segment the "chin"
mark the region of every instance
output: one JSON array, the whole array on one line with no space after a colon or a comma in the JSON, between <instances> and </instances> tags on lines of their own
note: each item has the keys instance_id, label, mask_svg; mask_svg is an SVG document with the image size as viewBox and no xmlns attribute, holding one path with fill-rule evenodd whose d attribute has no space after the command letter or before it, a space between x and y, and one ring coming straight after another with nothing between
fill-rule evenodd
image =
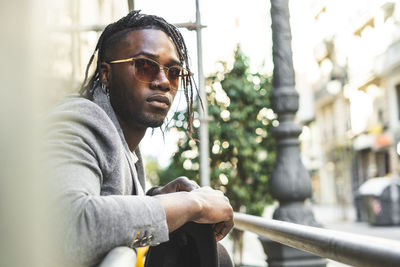
<instances>
[{"instance_id":1,"label":"chin","mask_svg":"<svg viewBox=\"0 0 400 267\"><path fill-rule=\"evenodd\" d=\"M147 123L148 124L144 126L152 128L157 128L163 125L164 121L160 122L151 122Z\"/></svg>"},{"instance_id":2,"label":"chin","mask_svg":"<svg viewBox=\"0 0 400 267\"><path fill-rule=\"evenodd\" d=\"M146 127L155 128L162 126L164 122L165 118L165 116L159 117L150 116L147 116L139 118L140 125L141 124Z\"/></svg>"}]
</instances>

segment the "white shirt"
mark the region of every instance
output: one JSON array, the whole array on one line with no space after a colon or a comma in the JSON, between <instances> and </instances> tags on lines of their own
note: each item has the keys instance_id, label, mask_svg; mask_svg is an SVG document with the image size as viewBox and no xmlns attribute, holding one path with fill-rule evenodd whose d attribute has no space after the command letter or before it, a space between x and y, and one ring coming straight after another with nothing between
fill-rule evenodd
<instances>
[{"instance_id":1,"label":"white shirt","mask_svg":"<svg viewBox=\"0 0 400 267\"><path fill-rule=\"evenodd\" d=\"M133 168L133 172L134 182L137 193L137 195L145 195L144 192L143 188L142 188L138 179L138 176L136 168ZM138 158L137 156L134 152L130 152L132 159L132 160L135 165L138 160Z\"/></svg>"}]
</instances>

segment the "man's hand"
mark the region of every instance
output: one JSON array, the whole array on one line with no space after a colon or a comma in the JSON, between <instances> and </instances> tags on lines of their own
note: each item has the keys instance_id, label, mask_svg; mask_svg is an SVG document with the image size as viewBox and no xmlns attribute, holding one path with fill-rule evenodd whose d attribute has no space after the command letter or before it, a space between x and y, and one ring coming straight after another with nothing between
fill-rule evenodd
<instances>
[{"instance_id":1,"label":"man's hand","mask_svg":"<svg viewBox=\"0 0 400 267\"><path fill-rule=\"evenodd\" d=\"M170 232L175 230L187 222L192 221L199 223L212 224L216 240L219 241L225 237L234 226L233 217L233 210L228 199L221 191L213 189L209 187L201 187L196 183L183 176L181 176L164 186L151 189L151 194L160 200L166 214L167 223Z\"/></svg>"},{"instance_id":2,"label":"man's hand","mask_svg":"<svg viewBox=\"0 0 400 267\"><path fill-rule=\"evenodd\" d=\"M229 202L229 200L222 192L218 190L214 190L209 187L202 187L191 192L191 194L196 194L201 204L201 211L197 219L195 217L193 221L200 223L214 223L213 228L216 239L217 242L224 238L234 226L233 217L233 210Z\"/></svg>"},{"instance_id":3,"label":"man's hand","mask_svg":"<svg viewBox=\"0 0 400 267\"><path fill-rule=\"evenodd\" d=\"M195 182L191 180L184 176L180 176L166 185L161 187L154 188L152 191L151 195L155 195L172 193L177 192L184 191L189 192L191 191L199 188L199 185Z\"/></svg>"}]
</instances>

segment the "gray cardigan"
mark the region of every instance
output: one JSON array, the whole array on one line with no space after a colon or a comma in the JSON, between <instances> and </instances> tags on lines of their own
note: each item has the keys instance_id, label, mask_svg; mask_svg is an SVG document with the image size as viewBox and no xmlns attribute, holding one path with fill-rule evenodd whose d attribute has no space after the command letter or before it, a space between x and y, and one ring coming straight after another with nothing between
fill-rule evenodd
<instances>
[{"instance_id":1,"label":"gray cardigan","mask_svg":"<svg viewBox=\"0 0 400 267\"><path fill-rule=\"evenodd\" d=\"M129 246L133 247L149 245L156 245L162 242L168 241L168 229L164 211L159 201L153 197L141 195L136 195L136 188L135 183L140 183L144 189L145 181L143 165L139 150L135 151L139 159L137 163L133 163L131 155L119 124L108 98L100 89L96 89L93 101L77 96L67 97L49 116L50 125L46 130L46 143L50 174L56 201L57 232L60 239L63 258L71 265L88 266L98 263L112 248L119 246Z\"/></svg>"}]
</instances>

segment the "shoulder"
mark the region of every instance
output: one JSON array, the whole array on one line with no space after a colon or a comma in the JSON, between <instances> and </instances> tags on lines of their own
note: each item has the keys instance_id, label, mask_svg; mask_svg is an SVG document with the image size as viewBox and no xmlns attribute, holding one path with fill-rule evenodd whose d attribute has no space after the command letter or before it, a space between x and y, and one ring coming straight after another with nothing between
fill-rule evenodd
<instances>
[{"instance_id":1,"label":"shoulder","mask_svg":"<svg viewBox=\"0 0 400 267\"><path fill-rule=\"evenodd\" d=\"M121 143L118 131L114 124L105 111L98 105L90 100L77 95L72 95L67 97L57 104L53 110L48 115L45 122L45 135L58 142L62 142L65 146L68 144L73 147L87 147L99 158L109 158L108 154L113 153L117 150L121 150Z\"/></svg>"},{"instance_id":2,"label":"shoulder","mask_svg":"<svg viewBox=\"0 0 400 267\"><path fill-rule=\"evenodd\" d=\"M54 108L49 114L49 118L57 118L62 119L64 115L66 118L75 117L82 119L84 119L87 117L99 118L103 118L108 117L106 113L102 110L102 108L92 101L78 95L74 94L66 97L57 104Z\"/></svg>"},{"instance_id":3,"label":"shoulder","mask_svg":"<svg viewBox=\"0 0 400 267\"><path fill-rule=\"evenodd\" d=\"M68 127L77 127L83 130L87 130L96 131L97 134L107 133L110 129L115 128L113 123L105 111L97 104L90 100L77 95L71 95L66 97L55 106L48 114L46 118L47 127L55 124L59 127L63 125L68 125Z\"/></svg>"}]
</instances>

